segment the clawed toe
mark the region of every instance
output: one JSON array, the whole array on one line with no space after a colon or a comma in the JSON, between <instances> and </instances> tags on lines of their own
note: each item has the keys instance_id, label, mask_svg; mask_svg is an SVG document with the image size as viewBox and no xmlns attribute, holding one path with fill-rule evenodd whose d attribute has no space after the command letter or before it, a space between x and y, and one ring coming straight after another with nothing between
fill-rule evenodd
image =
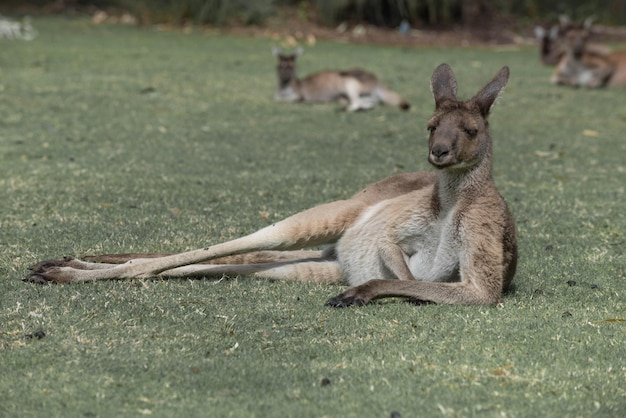
<instances>
[{"instance_id":1,"label":"clawed toe","mask_svg":"<svg viewBox=\"0 0 626 418\"><path fill-rule=\"evenodd\" d=\"M36 284L59 283L71 281L71 278L65 277L62 271L64 267L71 267L75 259L70 256L66 256L61 259L44 260L33 265L27 268L31 271L22 281Z\"/></svg>"}]
</instances>

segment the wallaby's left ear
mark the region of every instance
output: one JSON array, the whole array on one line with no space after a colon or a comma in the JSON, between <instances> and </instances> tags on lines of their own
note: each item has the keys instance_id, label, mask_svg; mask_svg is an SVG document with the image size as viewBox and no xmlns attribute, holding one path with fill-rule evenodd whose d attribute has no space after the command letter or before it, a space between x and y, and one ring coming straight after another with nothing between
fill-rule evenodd
<instances>
[{"instance_id":1,"label":"wallaby's left ear","mask_svg":"<svg viewBox=\"0 0 626 418\"><path fill-rule=\"evenodd\" d=\"M509 70L508 66L504 66L492 80L475 95L473 99L477 104L483 117L487 117L496 100L501 94L509 79Z\"/></svg>"},{"instance_id":2,"label":"wallaby's left ear","mask_svg":"<svg viewBox=\"0 0 626 418\"><path fill-rule=\"evenodd\" d=\"M451 68L448 64L444 63L438 66L434 71L432 76L430 85L436 108L438 108L444 100L456 100L457 86L457 82Z\"/></svg>"}]
</instances>

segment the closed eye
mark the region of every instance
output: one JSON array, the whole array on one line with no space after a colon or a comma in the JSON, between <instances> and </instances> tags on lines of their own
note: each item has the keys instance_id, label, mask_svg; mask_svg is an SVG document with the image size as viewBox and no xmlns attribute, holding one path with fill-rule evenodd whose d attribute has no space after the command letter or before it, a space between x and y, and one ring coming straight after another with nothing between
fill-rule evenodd
<instances>
[{"instance_id":1,"label":"closed eye","mask_svg":"<svg viewBox=\"0 0 626 418\"><path fill-rule=\"evenodd\" d=\"M431 125L427 127L427 129L431 134L436 130L436 126L432 125Z\"/></svg>"},{"instance_id":2,"label":"closed eye","mask_svg":"<svg viewBox=\"0 0 626 418\"><path fill-rule=\"evenodd\" d=\"M471 137L475 137L477 135L478 131L479 130L475 129L465 128L464 131L467 135Z\"/></svg>"}]
</instances>

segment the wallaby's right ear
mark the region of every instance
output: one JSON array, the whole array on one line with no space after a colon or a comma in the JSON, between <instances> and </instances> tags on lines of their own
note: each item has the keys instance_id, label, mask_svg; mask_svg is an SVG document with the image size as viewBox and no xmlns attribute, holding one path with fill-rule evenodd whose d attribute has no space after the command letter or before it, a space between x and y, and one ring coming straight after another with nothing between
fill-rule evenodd
<instances>
[{"instance_id":1,"label":"wallaby's right ear","mask_svg":"<svg viewBox=\"0 0 626 418\"><path fill-rule=\"evenodd\" d=\"M302 47L298 47L294 53L294 56L297 57L303 54L304 51Z\"/></svg>"},{"instance_id":2,"label":"wallaby's right ear","mask_svg":"<svg viewBox=\"0 0 626 418\"><path fill-rule=\"evenodd\" d=\"M479 91L473 99L477 103L481 113L485 118L488 115L497 98L499 97L507 83L509 78L509 68L505 65L490 82Z\"/></svg>"},{"instance_id":3,"label":"wallaby's right ear","mask_svg":"<svg viewBox=\"0 0 626 418\"><path fill-rule=\"evenodd\" d=\"M451 68L448 64L443 63L436 68L431 78L431 90L435 103L437 109L444 100L456 100L457 86L457 82Z\"/></svg>"}]
</instances>

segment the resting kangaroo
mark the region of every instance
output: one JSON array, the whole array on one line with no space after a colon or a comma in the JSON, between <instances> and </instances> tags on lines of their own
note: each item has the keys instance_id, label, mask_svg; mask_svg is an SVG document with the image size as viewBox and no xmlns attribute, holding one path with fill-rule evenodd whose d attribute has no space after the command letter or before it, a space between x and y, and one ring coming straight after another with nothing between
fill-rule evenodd
<instances>
[{"instance_id":1,"label":"resting kangaroo","mask_svg":"<svg viewBox=\"0 0 626 418\"><path fill-rule=\"evenodd\" d=\"M570 28L565 35L563 41L564 52L551 78L551 83L590 88L606 87L626 87L626 51L612 51L606 47L603 49L590 42L591 34L591 24L586 22L581 26Z\"/></svg>"},{"instance_id":2,"label":"resting kangaroo","mask_svg":"<svg viewBox=\"0 0 626 418\"><path fill-rule=\"evenodd\" d=\"M584 29L591 29L592 19L588 18L581 24L577 24L573 22L566 16L562 14L559 18L559 23L551 25L547 28L542 26L535 26L534 31L536 37L540 43L540 59L543 65L550 66L557 66L567 51L567 45L566 40L569 32ZM611 52L610 48L604 45L596 43L588 42L586 45L586 52L596 55L603 55Z\"/></svg>"},{"instance_id":3,"label":"resting kangaroo","mask_svg":"<svg viewBox=\"0 0 626 418\"><path fill-rule=\"evenodd\" d=\"M409 110L410 104L395 92L390 90L381 83L375 75L360 69L354 69L343 71L334 71L328 70L315 73L308 76L303 79L298 79L296 73L296 58L304 52L300 47L295 53L288 55L282 54L279 49L274 48L273 53L278 59L277 73L278 73L279 86L274 100L292 102L329 102L348 99L347 111L367 110L381 102L390 105L399 107L403 110Z\"/></svg>"},{"instance_id":4,"label":"resting kangaroo","mask_svg":"<svg viewBox=\"0 0 626 418\"><path fill-rule=\"evenodd\" d=\"M506 66L470 100L462 101L456 99L457 83L450 66L441 63L432 74L431 86L436 110L428 123L429 139L428 161L435 167L436 173L427 172L405 173L392 176L369 186L349 199L324 204L304 211L238 239L188 252L170 255L125 254L90 257L91 262L71 258L43 261L31 267L32 273L23 280L40 283L53 282L62 283L109 279L247 274L265 278L321 282L343 282L353 287L326 302L331 306L361 305L375 299L387 297L407 297L416 300L453 304L488 305L497 303L513 279L516 270L517 248L514 222L505 202L495 187L492 175L492 142L487 118L493 105L508 81L509 71ZM325 251L298 251L303 248L322 244L336 244Z\"/></svg>"}]
</instances>

